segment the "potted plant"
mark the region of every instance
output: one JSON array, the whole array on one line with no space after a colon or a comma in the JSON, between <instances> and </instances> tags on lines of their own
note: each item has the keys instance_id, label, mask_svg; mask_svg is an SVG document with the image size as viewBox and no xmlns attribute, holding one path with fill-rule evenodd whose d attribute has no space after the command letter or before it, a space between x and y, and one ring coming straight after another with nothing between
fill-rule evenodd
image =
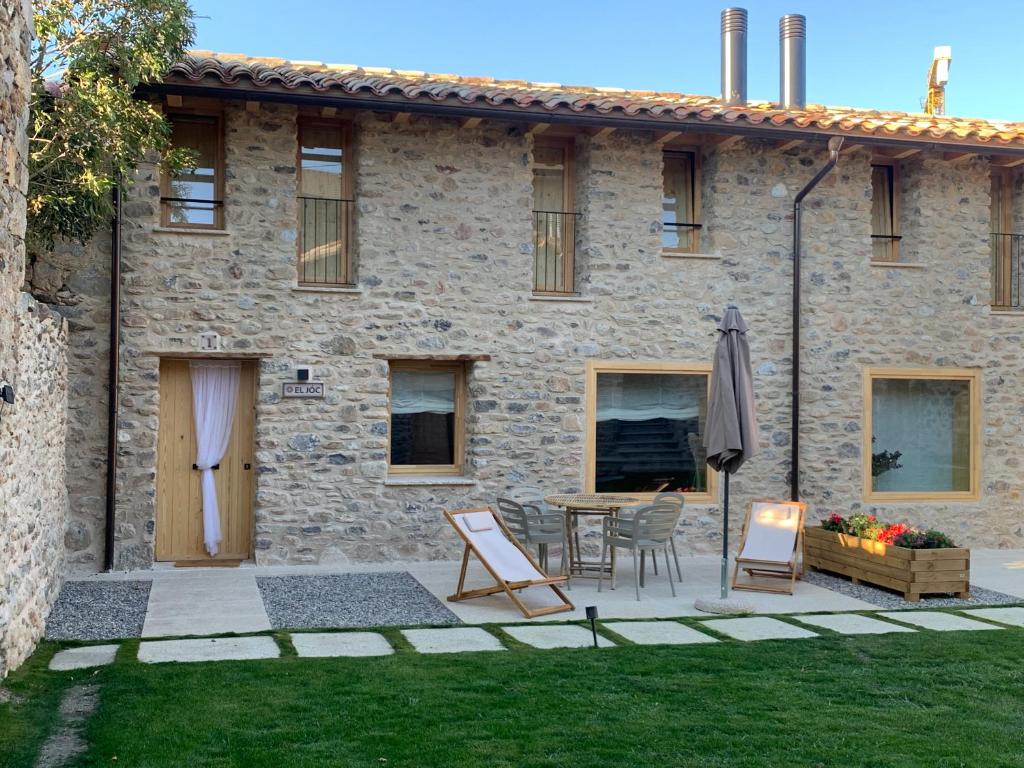
<instances>
[{"instance_id":1,"label":"potted plant","mask_svg":"<svg viewBox=\"0 0 1024 768\"><path fill-rule=\"evenodd\" d=\"M804 565L848 576L856 583L865 582L902 592L906 600L916 603L923 594L955 593L959 597L969 597L970 550L956 546L948 536L936 530L920 530L901 523L890 524L882 523L873 515L858 513L845 518L834 513L817 525L806 528L804 538Z\"/></svg>"}]
</instances>

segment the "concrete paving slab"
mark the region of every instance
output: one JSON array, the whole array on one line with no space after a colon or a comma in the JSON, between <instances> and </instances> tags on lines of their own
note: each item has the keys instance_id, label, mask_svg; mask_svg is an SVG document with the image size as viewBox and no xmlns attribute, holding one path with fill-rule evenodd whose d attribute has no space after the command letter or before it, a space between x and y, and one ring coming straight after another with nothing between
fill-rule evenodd
<instances>
[{"instance_id":1,"label":"concrete paving slab","mask_svg":"<svg viewBox=\"0 0 1024 768\"><path fill-rule=\"evenodd\" d=\"M347 632L343 633L296 633L291 635L291 641L300 657L359 657L380 656L393 654L394 650L386 638L379 634L371 632Z\"/></svg>"},{"instance_id":2,"label":"concrete paving slab","mask_svg":"<svg viewBox=\"0 0 1024 768\"><path fill-rule=\"evenodd\" d=\"M139 661L145 663L178 662L196 662L230 660L245 660L275 658L280 655L279 648L272 637L264 636L252 637L188 639L157 641L145 641L140 644L138 655Z\"/></svg>"},{"instance_id":3,"label":"concrete paving slab","mask_svg":"<svg viewBox=\"0 0 1024 768\"><path fill-rule=\"evenodd\" d=\"M814 637L819 637L817 633L768 617L749 617L745 618L722 619L702 621L701 624L722 633L739 640L748 641L772 639L794 639Z\"/></svg>"},{"instance_id":4,"label":"concrete paving slab","mask_svg":"<svg viewBox=\"0 0 1024 768\"><path fill-rule=\"evenodd\" d=\"M402 633L419 653L453 653L483 651L502 651L506 649L496 637L480 628L444 628L403 630Z\"/></svg>"},{"instance_id":5,"label":"concrete paving slab","mask_svg":"<svg viewBox=\"0 0 1024 768\"><path fill-rule=\"evenodd\" d=\"M158 573L153 579L142 637L260 632L271 629L270 621L258 588L253 570L234 570L228 571L211 569L201 572L183 570Z\"/></svg>"},{"instance_id":6,"label":"concrete paving slab","mask_svg":"<svg viewBox=\"0 0 1024 768\"><path fill-rule=\"evenodd\" d=\"M915 630L866 616L854 614L823 614L821 615L800 615L792 617L799 621L799 622L828 629L844 635L875 634L915 632Z\"/></svg>"},{"instance_id":7,"label":"concrete paving slab","mask_svg":"<svg viewBox=\"0 0 1024 768\"><path fill-rule=\"evenodd\" d=\"M543 649L589 647L593 647L593 636L591 630L577 625L516 625L502 627L502 629L518 640L534 647ZM614 647L614 643L598 634L598 647Z\"/></svg>"},{"instance_id":8,"label":"concrete paving slab","mask_svg":"<svg viewBox=\"0 0 1024 768\"><path fill-rule=\"evenodd\" d=\"M997 630L1001 627L976 621L965 617L949 613L930 611L915 610L902 612L882 612L877 615L915 625L927 629L939 631L980 630Z\"/></svg>"},{"instance_id":9,"label":"concrete paving slab","mask_svg":"<svg viewBox=\"0 0 1024 768\"><path fill-rule=\"evenodd\" d=\"M663 621L647 622L639 621L637 622L602 622L604 626L632 642L643 645L713 643L718 641L710 636L688 626L673 621Z\"/></svg>"},{"instance_id":10,"label":"concrete paving slab","mask_svg":"<svg viewBox=\"0 0 1024 768\"><path fill-rule=\"evenodd\" d=\"M119 645L114 643L105 645L96 645L65 649L54 655L49 664L49 670L62 671L109 665L114 661Z\"/></svg>"},{"instance_id":11,"label":"concrete paving slab","mask_svg":"<svg viewBox=\"0 0 1024 768\"><path fill-rule=\"evenodd\" d=\"M1006 608L994 608L965 610L964 613L1004 624L1021 627L1024 627L1024 607L1010 607Z\"/></svg>"}]
</instances>

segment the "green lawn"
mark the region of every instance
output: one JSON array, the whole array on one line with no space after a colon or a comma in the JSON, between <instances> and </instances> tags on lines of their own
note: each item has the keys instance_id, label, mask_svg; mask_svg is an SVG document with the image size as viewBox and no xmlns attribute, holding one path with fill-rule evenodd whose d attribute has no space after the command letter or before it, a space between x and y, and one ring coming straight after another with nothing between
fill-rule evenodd
<instances>
[{"instance_id":1,"label":"green lawn","mask_svg":"<svg viewBox=\"0 0 1024 768\"><path fill-rule=\"evenodd\" d=\"M422 656L403 649L387 658L307 660L291 656L271 661L149 666L134 662L134 644L124 649L117 663L94 676L102 685L100 708L88 726L89 751L79 766L374 766L378 767L485 766L754 766L760 767L1024 766L1024 631L1009 629L997 632L925 632L902 635L689 646L545 651L516 648L504 653ZM41 676L36 664L12 676L12 689L32 680L40 699L24 703L37 717L10 716L10 705L0 705L0 764L31 765L20 751L6 755L18 730L31 742L39 712L53 708L53 692L69 682L70 673Z\"/></svg>"}]
</instances>

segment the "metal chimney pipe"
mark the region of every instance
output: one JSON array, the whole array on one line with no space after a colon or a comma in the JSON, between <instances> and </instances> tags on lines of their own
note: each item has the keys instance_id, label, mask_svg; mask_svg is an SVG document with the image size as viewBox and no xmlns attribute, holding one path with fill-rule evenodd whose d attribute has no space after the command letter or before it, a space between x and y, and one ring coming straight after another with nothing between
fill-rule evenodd
<instances>
[{"instance_id":1,"label":"metal chimney pipe","mask_svg":"<svg viewBox=\"0 0 1024 768\"><path fill-rule=\"evenodd\" d=\"M721 13L721 97L724 105L745 105L747 100L747 10L742 8L726 8Z\"/></svg>"},{"instance_id":2,"label":"metal chimney pipe","mask_svg":"<svg viewBox=\"0 0 1024 768\"><path fill-rule=\"evenodd\" d=\"M779 26L780 42L780 104L783 108L794 109L804 109L806 105L806 17L798 14L788 14L780 18Z\"/></svg>"}]
</instances>

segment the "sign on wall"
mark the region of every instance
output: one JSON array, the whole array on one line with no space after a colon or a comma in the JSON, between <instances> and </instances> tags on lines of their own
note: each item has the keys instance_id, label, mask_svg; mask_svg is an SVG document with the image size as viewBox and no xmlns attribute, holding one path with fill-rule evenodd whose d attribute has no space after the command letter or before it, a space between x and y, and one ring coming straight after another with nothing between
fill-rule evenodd
<instances>
[{"instance_id":1,"label":"sign on wall","mask_svg":"<svg viewBox=\"0 0 1024 768\"><path fill-rule=\"evenodd\" d=\"M323 398L325 391L323 382L287 382L283 383L283 389L282 396L285 398Z\"/></svg>"}]
</instances>

